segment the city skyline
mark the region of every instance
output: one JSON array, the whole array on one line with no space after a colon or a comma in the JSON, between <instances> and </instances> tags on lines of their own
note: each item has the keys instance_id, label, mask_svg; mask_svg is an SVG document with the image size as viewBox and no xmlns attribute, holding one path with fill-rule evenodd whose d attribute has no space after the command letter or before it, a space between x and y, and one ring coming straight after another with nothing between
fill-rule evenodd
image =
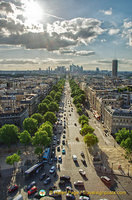
<instances>
[{"instance_id":1,"label":"city skyline","mask_svg":"<svg viewBox=\"0 0 132 200\"><path fill-rule=\"evenodd\" d=\"M66 1L62 0L47 1L39 0L23 0L19 1L13 0L4 0L0 2L0 49L0 70L38 70L40 67L43 71L49 66L53 68L60 65L68 66L73 63L84 66L84 70L95 70L97 66L102 70L112 70L112 59L119 59L118 71L132 71L132 17L131 12L132 2L128 0L127 3L122 0L121 1L107 0L96 1L85 0L81 1L69 0Z\"/></svg>"}]
</instances>

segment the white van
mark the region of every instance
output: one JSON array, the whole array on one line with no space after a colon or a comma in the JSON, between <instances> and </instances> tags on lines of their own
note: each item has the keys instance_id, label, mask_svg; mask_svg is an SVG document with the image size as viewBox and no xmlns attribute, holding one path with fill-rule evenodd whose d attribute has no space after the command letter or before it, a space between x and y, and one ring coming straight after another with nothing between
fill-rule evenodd
<instances>
[{"instance_id":1,"label":"white van","mask_svg":"<svg viewBox=\"0 0 132 200\"><path fill-rule=\"evenodd\" d=\"M20 194L13 199L14 200L23 200L23 196Z\"/></svg>"}]
</instances>

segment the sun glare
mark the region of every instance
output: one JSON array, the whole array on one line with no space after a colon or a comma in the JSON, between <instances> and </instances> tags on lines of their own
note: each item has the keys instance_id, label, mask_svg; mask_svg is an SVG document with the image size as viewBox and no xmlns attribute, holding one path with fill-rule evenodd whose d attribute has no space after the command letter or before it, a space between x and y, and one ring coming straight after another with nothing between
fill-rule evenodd
<instances>
[{"instance_id":1,"label":"sun glare","mask_svg":"<svg viewBox=\"0 0 132 200\"><path fill-rule=\"evenodd\" d=\"M41 8L39 4L36 2L32 0L28 1L26 1L24 9L24 14L23 14L26 19L26 21L30 24L34 24L39 22L42 18L43 13Z\"/></svg>"}]
</instances>

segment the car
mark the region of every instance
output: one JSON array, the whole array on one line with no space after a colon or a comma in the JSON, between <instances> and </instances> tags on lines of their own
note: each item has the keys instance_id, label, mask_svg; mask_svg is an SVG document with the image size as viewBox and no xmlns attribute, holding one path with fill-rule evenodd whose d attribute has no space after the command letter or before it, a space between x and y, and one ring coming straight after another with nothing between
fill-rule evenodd
<instances>
[{"instance_id":1,"label":"car","mask_svg":"<svg viewBox=\"0 0 132 200\"><path fill-rule=\"evenodd\" d=\"M41 181L46 177L46 173L45 173L41 174L41 175L39 179Z\"/></svg>"},{"instance_id":2,"label":"car","mask_svg":"<svg viewBox=\"0 0 132 200\"><path fill-rule=\"evenodd\" d=\"M66 199L69 200L75 200L75 198L74 194L68 193L66 195Z\"/></svg>"},{"instance_id":3,"label":"car","mask_svg":"<svg viewBox=\"0 0 132 200\"><path fill-rule=\"evenodd\" d=\"M54 136L53 139L56 140L56 136Z\"/></svg>"},{"instance_id":4,"label":"car","mask_svg":"<svg viewBox=\"0 0 132 200\"><path fill-rule=\"evenodd\" d=\"M60 190L53 190L55 191L50 191L49 194L49 196L56 197L60 197L62 195L62 191Z\"/></svg>"},{"instance_id":5,"label":"car","mask_svg":"<svg viewBox=\"0 0 132 200\"><path fill-rule=\"evenodd\" d=\"M84 159L85 157L85 156L83 152L81 152L81 155Z\"/></svg>"},{"instance_id":6,"label":"car","mask_svg":"<svg viewBox=\"0 0 132 200\"><path fill-rule=\"evenodd\" d=\"M88 193L84 191L85 192L81 192L80 195L79 200L90 200L90 197Z\"/></svg>"},{"instance_id":7,"label":"car","mask_svg":"<svg viewBox=\"0 0 132 200\"><path fill-rule=\"evenodd\" d=\"M66 137L64 134L63 136L64 140Z\"/></svg>"},{"instance_id":8,"label":"car","mask_svg":"<svg viewBox=\"0 0 132 200\"><path fill-rule=\"evenodd\" d=\"M53 159L51 158L48 163L50 164L48 165L52 165L53 163ZM54 157L54 153L52 153L52 157Z\"/></svg>"},{"instance_id":9,"label":"car","mask_svg":"<svg viewBox=\"0 0 132 200\"><path fill-rule=\"evenodd\" d=\"M62 140L62 144L65 145L65 140Z\"/></svg>"},{"instance_id":10,"label":"car","mask_svg":"<svg viewBox=\"0 0 132 200\"><path fill-rule=\"evenodd\" d=\"M74 181L74 186L84 186L84 182L83 181L79 181L79 180L75 182Z\"/></svg>"},{"instance_id":11,"label":"car","mask_svg":"<svg viewBox=\"0 0 132 200\"><path fill-rule=\"evenodd\" d=\"M58 153L60 150L60 146L58 146L57 149Z\"/></svg>"},{"instance_id":12,"label":"car","mask_svg":"<svg viewBox=\"0 0 132 200\"><path fill-rule=\"evenodd\" d=\"M63 133L65 134L66 132L64 129Z\"/></svg>"},{"instance_id":13,"label":"car","mask_svg":"<svg viewBox=\"0 0 132 200\"><path fill-rule=\"evenodd\" d=\"M49 191L52 191L57 189L57 186L51 186L49 189Z\"/></svg>"},{"instance_id":14,"label":"car","mask_svg":"<svg viewBox=\"0 0 132 200\"><path fill-rule=\"evenodd\" d=\"M14 185L9 187L8 190L9 193L13 192L17 190L18 190L18 186L16 184Z\"/></svg>"},{"instance_id":15,"label":"car","mask_svg":"<svg viewBox=\"0 0 132 200\"><path fill-rule=\"evenodd\" d=\"M37 188L38 187L34 186L28 191L28 195L34 194L37 190Z\"/></svg>"},{"instance_id":16,"label":"car","mask_svg":"<svg viewBox=\"0 0 132 200\"><path fill-rule=\"evenodd\" d=\"M60 142L59 138L57 141L57 144L61 143Z\"/></svg>"},{"instance_id":17,"label":"car","mask_svg":"<svg viewBox=\"0 0 132 200\"><path fill-rule=\"evenodd\" d=\"M66 129L66 126L64 126L64 129Z\"/></svg>"},{"instance_id":18,"label":"car","mask_svg":"<svg viewBox=\"0 0 132 200\"><path fill-rule=\"evenodd\" d=\"M53 160L56 161L57 161L57 157L55 156Z\"/></svg>"},{"instance_id":19,"label":"car","mask_svg":"<svg viewBox=\"0 0 132 200\"><path fill-rule=\"evenodd\" d=\"M60 180L59 183L60 186L65 185L65 181L64 180Z\"/></svg>"},{"instance_id":20,"label":"car","mask_svg":"<svg viewBox=\"0 0 132 200\"><path fill-rule=\"evenodd\" d=\"M53 145L57 144L56 143L55 139L53 142Z\"/></svg>"},{"instance_id":21,"label":"car","mask_svg":"<svg viewBox=\"0 0 132 200\"><path fill-rule=\"evenodd\" d=\"M68 176L62 175L64 176L60 176L60 180L67 181L69 182L70 180L70 176Z\"/></svg>"},{"instance_id":22,"label":"car","mask_svg":"<svg viewBox=\"0 0 132 200\"><path fill-rule=\"evenodd\" d=\"M66 153L65 149L62 149L62 154L65 154Z\"/></svg>"},{"instance_id":23,"label":"car","mask_svg":"<svg viewBox=\"0 0 132 200\"><path fill-rule=\"evenodd\" d=\"M78 126L76 125L78 124L74 123L75 126Z\"/></svg>"},{"instance_id":24,"label":"car","mask_svg":"<svg viewBox=\"0 0 132 200\"><path fill-rule=\"evenodd\" d=\"M87 175L86 174L86 173L83 169L79 169L79 173L83 176Z\"/></svg>"},{"instance_id":25,"label":"car","mask_svg":"<svg viewBox=\"0 0 132 200\"><path fill-rule=\"evenodd\" d=\"M62 162L62 156L60 154L58 157L58 162Z\"/></svg>"},{"instance_id":26,"label":"car","mask_svg":"<svg viewBox=\"0 0 132 200\"><path fill-rule=\"evenodd\" d=\"M37 182L33 181L27 186L27 190L29 190L34 186L37 184L35 183Z\"/></svg>"},{"instance_id":27,"label":"car","mask_svg":"<svg viewBox=\"0 0 132 200\"><path fill-rule=\"evenodd\" d=\"M85 159L83 159L81 160L84 165L86 165L86 163Z\"/></svg>"},{"instance_id":28,"label":"car","mask_svg":"<svg viewBox=\"0 0 132 200\"><path fill-rule=\"evenodd\" d=\"M77 161L77 157L78 156L74 155L71 157L74 159L72 160L76 162Z\"/></svg>"},{"instance_id":29,"label":"car","mask_svg":"<svg viewBox=\"0 0 132 200\"><path fill-rule=\"evenodd\" d=\"M46 185L50 183L51 182L51 178L49 177L44 181L44 185Z\"/></svg>"},{"instance_id":30,"label":"car","mask_svg":"<svg viewBox=\"0 0 132 200\"><path fill-rule=\"evenodd\" d=\"M106 176L102 176L100 177L102 181L107 187L111 187L112 183L110 178Z\"/></svg>"},{"instance_id":31,"label":"car","mask_svg":"<svg viewBox=\"0 0 132 200\"><path fill-rule=\"evenodd\" d=\"M50 170L49 171L50 174L53 174L54 173L56 169L55 166L52 166Z\"/></svg>"}]
</instances>

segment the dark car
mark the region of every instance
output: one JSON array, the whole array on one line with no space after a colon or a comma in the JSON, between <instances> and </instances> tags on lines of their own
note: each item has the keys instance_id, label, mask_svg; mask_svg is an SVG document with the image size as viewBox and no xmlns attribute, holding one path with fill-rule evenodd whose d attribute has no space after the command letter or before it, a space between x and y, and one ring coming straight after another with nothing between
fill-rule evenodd
<instances>
[{"instance_id":1,"label":"dark car","mask_svg":"<svg viewBox=\"0 0 132 200\"><path fill-rule=\"evenodd\" d=\"M64 129L63 133L65 134L66 132Z\"/></svg>"},{"instance_id":2,"label":"dark car","mask_svg":"<svg viewBox=\"0 0 132 200\"><path fill-rule=\"evenodd\" d=\"M85 159L83 159L81 160L84 165L86 165L86 163Z\"/></svg>"},{"instance_id":3,"label":"dark car","mask_svg":"<svg viewBox=\"0 0 132 200\"><path fill-rule=\"evenodd\" d=\"M49 189L49 191L52 191L57 189L57 186L51 186Z\"/></svg>"},{"instance_id":4,"label":"dark car","mask_svg":"<svg viewBox=\"0 0 132 200\"><path fill-rule=\"evenodd\" d=\"M60 150L60 146L58 146L57 149L58 153Z\"/></svg>"},{"instance_id":5,"label":"dark car","mask_svg":"<svg viewBox=\"0 0 132 200\"><path fill-rule=\"evenodd\" d=\"M65 185L65 181L64 180L60 180L59 184L60 186Z\"/></svg>"},{"instance_id":6,"label":"dark car","mask_svg":"<svg viewBox=\"0 0 132 200\"><path fill-rule=\"evenodd\" d=\"M59 138L57 141L57 144L61 143L60 142Z\"/></svg>"},{"instance_id":7,"label":"dark car","mask_svg":"<svg viewBox=\"0 0 132 200\"><path fill-rule=\"evenodd\" d=\"M65 145L65 140L62 140L62 144Z\"/></svg>"},{"instance_id":8,"label":"dark car","mask_svg":"<svg viewBox=\"0 0 132 200\"><path fill-rule=\"evenodd\" d=\"M10 186L8 189L9 194L10 193L15 191L19 188L18 187L17 185L12 185L14 186Z\"/></svg>"},{"instance_id":9,"label":"dark car","mask_svg":"<svg viewBox=\"0 0 132 200\"><path fill-rule=\"evenodd\" d=\"M46 177L46 173L45 173L41 174L41 175L39 179L41 181Z\"/></svg>"},{"instance_id":10,"label":"dark car","mask_svg":"<svg viewBox=\"0 0 132 200\"><path fill-rule=\"evenodd\" d=\"M63 136L64 140L66 137L64 134Z\"/></svg>"},{"instance_id":11,"label":"dark car","mask_svg":"<svg viewBox=\"0 0 132 200\"><path fill-rule=\"evenodd\" d=\"M29 190L34 186L37 184L35 183L37 182L33 181L27 186L27 190Z\"/></svg>"},{"instance_id":12,"label":"dark car","mask_svg":"<svg viewBox=\"0 0 132 200\"><path fill-rule=\"evenodd\" d=\"M69 183L70 179L70 176L60 176L60 180L68 181Z\"/></svg>"},{"instance_id":13,"label":"dark car","mask_svg":"<svg viewBox=\"0 0 132 200\"><path fill-rule=\"evenodd\" d=\"M35 200L36 199L39 199L43 197L41 196L40 195L37 191L34 195Z\"/></svg>"},{"instance_id":14,"label":"dark car","mask_svg":"<svg viewBox=\"0 0 132 200\"><path fill-rule=\"evenodd\" d=\"M44 185L46 185L50 183L51 182L51 178L49 177L44 181Z\"/></svg>"},{"instance_id":15,"label":"dark car","mask_svg":"<svg viewBox=\"0 0 132 200\"><path fill-rule=\"evenodd\" d=\"M81 155L84 159L85 157L85 156L83 152L81 152Z\"/></svg>"}]
</instances>

